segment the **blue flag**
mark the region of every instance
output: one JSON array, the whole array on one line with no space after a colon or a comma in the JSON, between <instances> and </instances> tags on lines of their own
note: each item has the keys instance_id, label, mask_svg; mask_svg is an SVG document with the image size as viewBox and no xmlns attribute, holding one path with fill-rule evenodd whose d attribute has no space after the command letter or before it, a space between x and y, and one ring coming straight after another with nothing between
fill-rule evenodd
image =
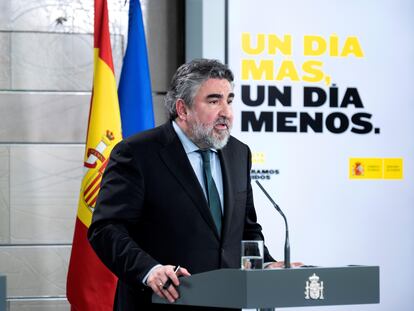
<instances>
[{"instance_id":1,"label":"blue flag","mask_svg":"<svg viewBox=\"0 0 414 311\"><path fill-rule=\"evenodd\" d=\"M151 90L151 85L145 37L140 0L130 0L129 15L128 41L122 69L118 91L122 127L123 139L127 137L143 130L154 127L154 119Z\"/></svg>"}]
</instances>

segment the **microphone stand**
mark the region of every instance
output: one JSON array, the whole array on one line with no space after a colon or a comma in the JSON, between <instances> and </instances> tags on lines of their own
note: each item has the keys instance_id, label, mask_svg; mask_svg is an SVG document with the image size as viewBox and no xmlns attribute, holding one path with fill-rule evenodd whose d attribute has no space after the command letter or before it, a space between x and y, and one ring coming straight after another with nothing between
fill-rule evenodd
<instances>
[{"instance_id":1,"label":"microphone stand","mask_svg":"<svg viewBox=\"0 0 414 311\"><path fill-rule=\"evenodd\" d=\"M291 268L290 256L290 252L289 233L287 219L283 212L280 208L274 201L267 192L258 180L256 180L256 183L272 204L276 210L280 213L284 220L285 224L285 235L284 256L284 260L285 268Z\"/></svg>"},{"instance_id":2,"label":"microphone stand","mask_svg":"<svg viewBox=\"0 0 414 311\"><path fill-rule=\"evenodd\" d=\"M280 213L284 220L285 224L285 235L284 256L284 260L285 268L291 268L290 257L290 252L289 233L287 219L283 212L280 208L274 201L267 192L258 180L256 180L256 183L269 200L277 211ZM272 308L261 308L255 310L262 311L273 311L276 309Z\"/></svg>"}]
</instances>

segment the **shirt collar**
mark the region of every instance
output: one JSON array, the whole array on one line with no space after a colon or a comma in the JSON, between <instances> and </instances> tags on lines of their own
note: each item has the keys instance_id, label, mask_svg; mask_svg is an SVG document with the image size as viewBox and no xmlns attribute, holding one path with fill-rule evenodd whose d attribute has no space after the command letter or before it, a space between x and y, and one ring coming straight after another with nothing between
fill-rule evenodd
<instances>
[{"instance_id":1,"label":"shirt collar","mask_svg":"<svg viewBox=\"0 0 414 311\"><path fill-rule=\"evenodd\" d=\"M182 144L187 155L188 154L194 152L195 152L200 149L198 146L193 143L178 125L175 121L172 121L172 123L174 130L176 133ZM217 153L217 151L216 149L210 148L210 150Z\"/></svg>"}]
</instances>

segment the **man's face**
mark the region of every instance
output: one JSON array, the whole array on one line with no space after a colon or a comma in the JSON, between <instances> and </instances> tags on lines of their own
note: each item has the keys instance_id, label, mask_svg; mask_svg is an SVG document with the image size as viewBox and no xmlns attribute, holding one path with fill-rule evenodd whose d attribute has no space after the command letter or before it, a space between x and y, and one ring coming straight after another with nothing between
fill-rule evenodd
<instances>
[{"instance_id":1,"label":"man's face","mask_svg":"<svg viewBox=\"0 0 414 311\"><path fill-rule=\"evenodd\" d=\"M187 110L187 125L189 138L200 148L209 148L220 149L225 146L229 138L231 129L233 122L233 113L231 104L233 100L234 96L231 84L225 79L208 79L200 87L194 99L192 107Z\"/></svg>"}]
</instances>

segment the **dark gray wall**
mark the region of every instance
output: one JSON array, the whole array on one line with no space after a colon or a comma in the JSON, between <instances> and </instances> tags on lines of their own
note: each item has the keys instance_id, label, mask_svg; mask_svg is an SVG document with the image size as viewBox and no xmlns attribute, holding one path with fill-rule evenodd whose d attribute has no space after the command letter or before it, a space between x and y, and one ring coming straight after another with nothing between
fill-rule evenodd
<instances>
[{"instance_id":1,"label":"dark gray wall","mask_svg":"<svg viewBox=\"0 0 414 311\"><path fill-rule=\"evenodd\" d=\"M151 75L154 110L157 125L167 120L167 117L163 102L164 95L167 90L171 78L178 66L182 64L185 60L184 32L185 16L184 8L185 4L185 0L141 0L147 39L147 43Z\"/></svg>"}]
</instances>

